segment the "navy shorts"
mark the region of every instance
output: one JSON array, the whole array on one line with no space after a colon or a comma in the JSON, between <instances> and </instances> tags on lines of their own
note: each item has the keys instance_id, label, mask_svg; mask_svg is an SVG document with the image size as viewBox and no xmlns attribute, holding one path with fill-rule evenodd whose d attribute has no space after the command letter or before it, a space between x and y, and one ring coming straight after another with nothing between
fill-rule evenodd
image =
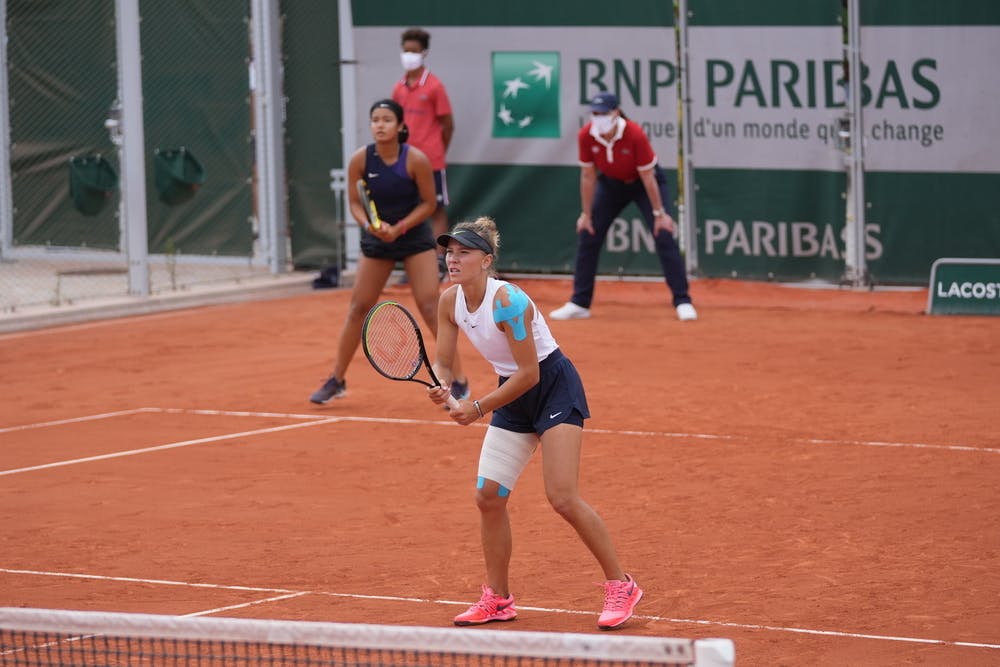
<instances>
[{"instance_id":1,"label":"navy shorts","mask_svg":"<svg viewBox=\"0 0 1000 667\"><path fill-rule=\"evenodd\" d=\"M397 261L401 261L413 255L438 248L429 223L425 221L419 225L409 230L395 241L391 243L384 242L367 231L362 231L361 250L365 257Z\"/></svg>"},{"instance_id":2,"label":"navy shorts","mask_svg":"<svg viewBox=\"0 0 1000 667\"><path fill-rule=\"evenodd\" d=\"M574 424L582 427L585 419L590 417L585 391L580 377L574 364L557 348L545 359L540 362L540 378L537 384L512 402L494 410L490 425L506 430L519 433L534 433L541 435L551 427L564 423ZM500 377L499 384L503 384L508 378Z\"/></svg>"}]
</instances>

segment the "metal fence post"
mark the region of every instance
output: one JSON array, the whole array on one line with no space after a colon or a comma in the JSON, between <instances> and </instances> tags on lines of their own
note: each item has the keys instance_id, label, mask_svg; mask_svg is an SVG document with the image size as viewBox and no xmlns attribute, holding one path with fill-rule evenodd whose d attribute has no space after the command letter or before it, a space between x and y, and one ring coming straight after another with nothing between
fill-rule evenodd
<instances>
[{"instance_id":1,"label":"metal fence post","mask_svg":"<svg viewBox=\"0 0 1000 667\"><path fill-rule=\"evenodd\" d=\"M846 206L845 217L845 269L844 280L857 287L870 284L865 255L865 224L864 155L864 134L861 80L860 0L847 0L847 40L848 90L847 133L844 158L847 171Z\"/></svg>"},{"instance_id":2,"label":"metal fence post","mask_svg":"<svg viewBox=\"0 0 1000 667\"><path fill-rule=\"evenodd\" d=\"M3 29L2 42L0 46L0 261L9 254L13 241L13 204L11 170L9 99L7 50L8 39L6 31L7 21L6 8L7 0L0 0L0 25Z\"/></svg>"},{"instance_id":3,"label":"metal fence post","mask_svg":"<svg viewBox=\"0 0 1000 667\"><path fill-rule=\"evenodd\" d=\"M343 165L345 173L351 156L357 147L358 140L357 135L358 129L355 108L355 99L358 89L356 80L357 64L355 57L353 34L353 16L350 2L338 2L339 13L338 18L339 30L341 76L341 107L343 123L342 131ZM350 218L349 209L345 202L344 244L346 263L346 268L351 271L356 270L359 259L360 229L355 225L345 223Z\"/></svg>"},{"instance_id":4,"label":"metal fence post","mask_svg":"<svg viewBox=\"0 0 1000 667\"><path fill-rule=\"evenodd\" d=\"M121 201L120 210L122 229L128 261L129 293L134 296L148 296L150 292L150 277L148 255L148 234L147 230L144 131L141 62L139 0L116 0L116 30L119 98L121 107L120 129L121 133L120 160L121 167L120 182Z\"/></svg>"},{"instance_id":5,"label":"metal fence post","mask_svg":"<svg viewBox=\"0 0 1000 667\"><path fill-rule=\"evenodd\" d=\"M687 274L695 274L698 269L698 257L696 203L696 186L693 158L693 145L692 136L688 31L688 9L687 0L676 0L677 16L677 64L679 71L679 86L678 93L681 171L678 180L681 190L678 194L678 223L682 250L684 254Z\"/></svg>"},{"instance_id":6,"label":"metal fence post","mask_svg":"<svg viewBox=\"0 0 1000 667\"><path fill-rule=\"evenodd\" d=\"M280 35L280 16L277 0L253 0L251 10L253 66L251 84L254 103L254 128L256 152L256 172L257 216L266 259L272 274L284 273L288 264L287 220L283 118L284 114Z\"/></svg>"}]
</instances>

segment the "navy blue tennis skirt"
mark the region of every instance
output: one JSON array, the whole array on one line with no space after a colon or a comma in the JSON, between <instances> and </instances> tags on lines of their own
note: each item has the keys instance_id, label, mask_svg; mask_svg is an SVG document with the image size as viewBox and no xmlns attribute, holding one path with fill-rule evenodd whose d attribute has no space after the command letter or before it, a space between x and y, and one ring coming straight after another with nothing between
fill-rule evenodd
<instances>
[{"instance_id":1,"label":"navy blue tennis skirt","mask_svg":"<svg viewBox=\"0 0 1000 667\"><path fill-rule=\"evenodd\" d=\"M582 381L573 363L557 348L540 363L540 378L537 384L512 402L494 410L491 420L492 426L519 433L535 433L540 435L550 428L562 423L569 423L582 427L585 419L591 417ZM498 385L503 384L509 378L501 377Z\"/></svg>"},{"instance_id":2,"label":"navy blue tennis skirt","mask_svg":"<svg viewBox=\"0 0 1000 667\"><path fill-rule=\"evenodd\" d=\"M426 221L409 230L395 241L390 243L384 242L367 231L362 231L361 250L364 256L375 259L384 259L399 261L416 254L438 248L430 224Z\"/></svg>"}]
</instances>

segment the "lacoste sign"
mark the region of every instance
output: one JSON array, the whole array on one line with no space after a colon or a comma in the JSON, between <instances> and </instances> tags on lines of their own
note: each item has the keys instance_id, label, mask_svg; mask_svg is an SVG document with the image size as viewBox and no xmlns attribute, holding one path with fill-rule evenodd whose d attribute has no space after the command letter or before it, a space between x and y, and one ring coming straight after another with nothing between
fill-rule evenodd
<instances>
[{"instance_id":1,"label":"lacoste sign","mask_svg":"<svg viewBox=\"0 0 1000 667\"><path fill-rule=\"evenodd\" d=\"M1000 315L1000 259L952 258L941 258L934 262L931 272L927 313L932 314Z\"/></svg>"}]
</instances>

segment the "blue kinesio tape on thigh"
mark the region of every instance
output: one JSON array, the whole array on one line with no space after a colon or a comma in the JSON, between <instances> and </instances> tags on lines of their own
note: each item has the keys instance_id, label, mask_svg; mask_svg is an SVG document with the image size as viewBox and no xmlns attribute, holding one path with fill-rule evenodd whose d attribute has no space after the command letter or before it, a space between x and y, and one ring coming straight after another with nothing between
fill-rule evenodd
<instances>
[{"instance_id":1,"label":"blue kinesio tape on thigh","mask_svg":"<svg viewBox=\"0 0 1000 667\"><path fill-rule=\"evenodd\" d=\"M494 321L499 324L506 321L511 325L515 340L524 340L527 336L524 314L530 303L528 297L520 289L513 285L507 285L510 302L510 306L503 307L501 300L497 299L494 314Z\"/></svg>"},{"instance_id":2,"label":"blue kinesio tape on thigh","mask_svg":"<svg viewBox=\"0 0 1000 667\"><path fill-rule=\"evenodd\" d=\"M511 490L507 488L500 484L498 484L498 497L505 497L510 495ZM477 479L477 489L482 489L485 484L485 478L480 475Z\"/></svg>"}]
</instances>

